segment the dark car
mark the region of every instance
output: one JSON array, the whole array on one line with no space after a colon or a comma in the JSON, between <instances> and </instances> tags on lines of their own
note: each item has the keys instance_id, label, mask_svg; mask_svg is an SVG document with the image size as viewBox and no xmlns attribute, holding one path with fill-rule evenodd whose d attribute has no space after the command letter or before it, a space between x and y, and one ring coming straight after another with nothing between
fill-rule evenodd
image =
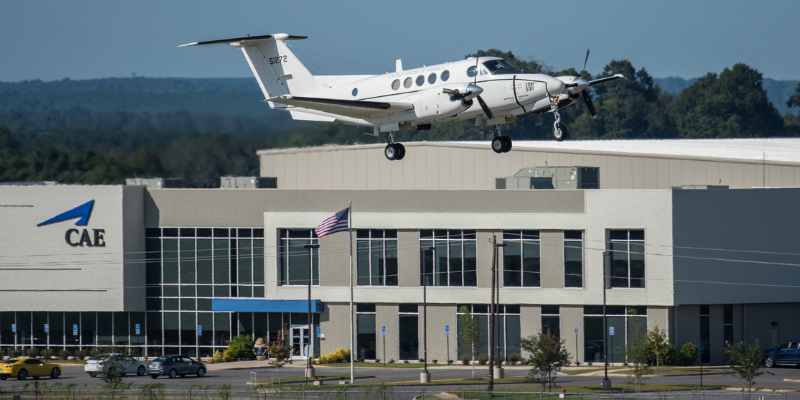
<instances>
[{"instance_id":1,"label":"dark car","mask_svg":"<svg viewBox=\"0 0 800 400\"><path fill-rule=\"evenodd\" d=\"M768 369L780 364L789 364L800 365L800 341L792 341L783 343L776 347L764 351L764 364Z\"/></svg>"},{"instance_id":2,"label":"dark car","mask_svg":"<svg viewBox=\"0 0 800 400\"><path fill-rule=\"evenodd\" d=\"M204 364L198 361L194 361L189 357L181 355L169 355L159 357L152 361L148 365L147 372L154 380L160 375L165 375L172 379L178 376L185 377L186 375L193 374L203 378L206 372L206 368Z\"/></svg>"}]
</instances>

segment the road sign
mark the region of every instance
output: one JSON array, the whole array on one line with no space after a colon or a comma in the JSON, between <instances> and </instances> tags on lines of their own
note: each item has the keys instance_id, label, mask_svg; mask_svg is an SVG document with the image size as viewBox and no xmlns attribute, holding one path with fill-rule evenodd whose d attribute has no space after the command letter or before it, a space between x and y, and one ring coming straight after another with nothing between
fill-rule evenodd
<instances>
[{"instance_id":1,"label":"road sign","mask_svg":"<svg viewBox=\"0 0 800 400\"><path fill-rule=\"evenodd\" d=\"M141 324L135 324L135 333L136 335L140 335L141 334L140 325Z\"/></svg>"},{"instance_id":2,"label":"road sign","mask_svg":"<svg viewBox=\"0 0 800 400\"><path fill-rule=\"evenodd\" d=\"M382 326L381 332L382 330L382 336L386 336L386 326Z\"/></svg>"},{"instance_id":3,"label":"road sign","mask_svg":"<svg viewBox=\"0 0 800 400\"><path fill-rule=\"evenodd\" d=\"M16 332L16 324L12 324L11 326L12 328L12 332Z\"/></svg>"},{"instance_id":4,"label":"road sign","mask_svg":"<svg viewBox=\"0 0 800 400\"><path fill-rule=\"evenodd\" d=\"M609 335L612 335L613 337L614 333L614 327L609 327Z\"/></svg>"},{"instance_id":5,"label":"road sign","mask_svg":"<svg viewBox=\"0 0 800 400\"><path fill-rule=\"evenodd\" d=\"M202 335L202 325L197 325L197 335L200 336Z\"/></svg>"},{"instance_id":6,"label":"road sign","mask_svg":"<svg viewBox=\"0 0 800 400\"><path fill-rule=\"evenodd\" d=\"M445 330L446 336L449 336L449 325L445 325Z\"/></svg>"},{"instance_id":7,"label":"road sign","mask_svg":"<svg viewBox=\"0 0 800 400\"><path fill-rule=\"evenodd\" d=\"M575 326L577 327L574 327L574 334L577 334L575 335L579 334L579 327Z\"/></svg>"},{"instance_id":8,"label":"road sign","mask_svg":"<svg viewBox=\"0 0 800 400\"><path fill-rule=\"evenodd\" d=\"M76 336L78 335L78 326L79 325L75 324L73 326L73 335Z\"/></svg>"},{"instance_id":9,"label":"road sign","mask_svg":"<svg viewBox=\"0 0 800 400\"><path fill-rule=\"evenodd\" d=\"M49 324L44 324L44 329L46 333L49 333Z\"/></svg>"},{"instance_id":10,"label":"road sign","mask_svg":"<svg viewBox=\"0 0 800 400\"><path fill-rule=\"evenodd\" d=\"M317 337L322 337L321 329L322 328L318 326L317 328L316 326L316 333Z\"/></svg>"},{"instance_id":11,"label":"road sign","mask_svg":"<svg viewBox=\"0 0 800 400\"><path fill-rule=\"evenodd\" d=\"M704 353L704 347L701 343L701 345L699 345L698 350L699 348L699 353L702 353L700 354Z\"/></svg>"}]
</instances>

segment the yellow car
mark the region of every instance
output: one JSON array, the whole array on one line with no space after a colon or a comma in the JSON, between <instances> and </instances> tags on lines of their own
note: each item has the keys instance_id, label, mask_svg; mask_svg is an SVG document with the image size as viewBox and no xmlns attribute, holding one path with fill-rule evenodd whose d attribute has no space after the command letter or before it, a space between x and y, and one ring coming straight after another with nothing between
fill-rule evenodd
<instances>
[{"instance_id":1,"label":"yellow car","mask_svg":"<svg viewBox=\"0 0 800 400\"><path fill-rule=\"evenodd\" d=\"M15 377L20 380L25 380L28 376L37 379L44 376L56 379L60 377L61 373L61 367L57 364L51 364L35 358L11 358L0 363L0 380L5 380L10 377Z\"/></svg>"}]
</instances>

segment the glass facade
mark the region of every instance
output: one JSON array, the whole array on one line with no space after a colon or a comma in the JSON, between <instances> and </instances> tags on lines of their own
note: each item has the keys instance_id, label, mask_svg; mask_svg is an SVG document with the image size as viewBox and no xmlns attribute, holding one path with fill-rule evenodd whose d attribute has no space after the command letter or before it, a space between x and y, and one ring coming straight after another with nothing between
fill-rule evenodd
<instances>
[{"instance_id":1,"label":"glass facade","mask_svg":"<svg viewBox=\"0 0 800 400\"><path fill-rule=\"evenodd\" d=\"M502 360L507 360L511 354L521 355L520 342L520 305L496 305L495 323L496 353ZM472 317L476 319L481 333L480 338L480 346L478 346L477 355L488 355L490 306L486 304L462 304L457 306L458 316L462 315L460 311L463 306L470 310ZM469 355L469 350L459 339L458 348L458 355L459 361L465 355ZM462 320L458 317L458 330L462 330Z\"/></svg>"},{"instance_id":2,"label":"glass facade","mask_svg":"<svg viewBox=\"0 0 800 400\"><path fill-rule=\"evenodd\" d=\"M376 346L377 342L376 333L376 305L373 303L358 303L356 306L356 352L355 357L359 360L374 360L376 357Z\"/></svg>"},{"instance_id":3,"label":"glass facade","mask_svg":"<svg viewBox=\"0 0 800 400\"><path fill-rule=\"evenodd\" d=\"M620 306L606 306L607 326L605 337L609 349L608 354L608 362L624 362L624 349L635 340L642 339L646 336L647 322L647 307L643 306L630 307ZM603 306L584 306L584 362L602 362L604 353ZM614 332L611 336L612 327Z\"/></svg>"},{"instance_id":4,"label":"glass facade","mask_svg":"<svg viewBox=\"0 0 800 400\"><path fill-rule=\"evenodd\" d=\"M398 304L399 318L399 360L419 360L419 308L417 304Z\"/></svg>"},{"instance_id":5,"label":"glass facade","mask_svg":"<svg viewBox=\"0 0 800 400\"><path fill-rule=\"evenodd\" d=\"M610 240L607 247L611 252L612 262L610 274L611 288L645 288L645 264L644 249L645 243L644 230L610 230L609 233Z\"/></svg>"},{"instance_id":6,"label":"glass facade","mask_svg":"<svg viewBox=\"0 0 800 400\"><path fill-rule=\"evenodd\" d=\"M730 354L728 346L733 344L734 340L733 304L727 304L723 306L723 327L724 345L724 349L725 361L728 362Z\"/></svg>"},{"instance_id":7,"label":"glass facade","mask_svg":"<svg viewBox=\"0 0 800 400\"><path fill-rule=\"evenodd\" d=\"M700 305L699 319L700 327L700 344L704 346L704 351L701 355L701 361L704 363L710 363L710 309L709 305Z\"/></svg>"},{"instance_id":8,"label":"glass facade","mask_svg":"<svg viewBox=\"0 0 800 400\"><path fill-rule=\"evenodd\" d=\"M319 245L319 240L314 229L281 229L279 233L280 241L278 253L279 253L279 270L278 285L308 285L309 273L309 263L311 264L312 270L312 285L319 285L319 248L305 248L306 245Z\"/></svg>"},{"instance_id":9,"label":"glass facade","mask_svg":"<svg viewBox=\"0 0 800 400\"><path fill-rule=\"evenodd\" d=\"M539 231L532 231L528 230L518 231L503 231L503 242L505 246L503 249L503 286L510 287L540 287L540 238Z\"/></svg>"},{"instance_id":10,"label":"glass facade","mask_svg":"<svg viewBox=\"0 0 800 400\"><path fill-rule=\"evenodd\" d=\"M574 287L578 288L583 287L583 231L574 230L564 231L564 261L565 287Z\"/></svg>"},{"instance_id":11,"label":"glass facade","mask_svg":"<svg viewBox=\"0 0 800 400\"><path fill-rule=\"evenodd\" d=\"M398 286L397 230L363 229L357 231L357 268L358 274L357 285L388 286Z\"/></svg>"},{"instance_id":12,"label":"glass facade","mask_svg":"<svg viewBox=\"0 0 800 400\"><path fill-rule=\"evenodd\" d=\"M556 305L541 305L541 332L544 334L548 334L560 339L560 307Z\"/></svg>"},{"instance_id":13,"label":"glass facade","mask_svg":"<svg viewBox=\"0 0 800 400\"><path fill-rule=\"evenodd\" d=\"M423 285L423 278L427 286L477 286L476 230L420 230L420 285Z\"/></svg>"}]
</instances>

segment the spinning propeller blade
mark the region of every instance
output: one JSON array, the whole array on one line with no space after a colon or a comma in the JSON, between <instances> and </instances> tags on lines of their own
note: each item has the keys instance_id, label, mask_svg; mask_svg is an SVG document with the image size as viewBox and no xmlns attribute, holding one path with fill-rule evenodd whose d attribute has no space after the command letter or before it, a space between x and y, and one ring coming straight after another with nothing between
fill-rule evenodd
<instances>
[{"instance_id":1,"label":"spinning propeller blade","mask_svg":"<svg viewBox=\"0 0 800 400\"><path fill-rule=\"evenodd\" d=\"M583 78L583 72L585 71L586 65L587 64L590 50L591 49L587 49L587 51L583 68L581 71L581 78Z\"/></svg>"},{"instance_id":2,"label":"spinning propeller blade","mask_svg":"<svg viewBox=\"0 0 800 400\"><path fill-rule=\"evenodd\" d=\"M582 96L587 107L589 111L593 118L596 118L597 114L589 94L585 88L582 92Z\"/></svg>"},{"instance_id":3,"label":"spinning propeller blade","mask_svg":"<svg viewBox=\"0 0 800 400\"><path fill-rule=\"evenodd\" d=\"M480 96L477 96L477 99L484 113L489 120L493 120L494 118L492 111L489 108L484 101Z\"/></svg>"}]
</instances>

